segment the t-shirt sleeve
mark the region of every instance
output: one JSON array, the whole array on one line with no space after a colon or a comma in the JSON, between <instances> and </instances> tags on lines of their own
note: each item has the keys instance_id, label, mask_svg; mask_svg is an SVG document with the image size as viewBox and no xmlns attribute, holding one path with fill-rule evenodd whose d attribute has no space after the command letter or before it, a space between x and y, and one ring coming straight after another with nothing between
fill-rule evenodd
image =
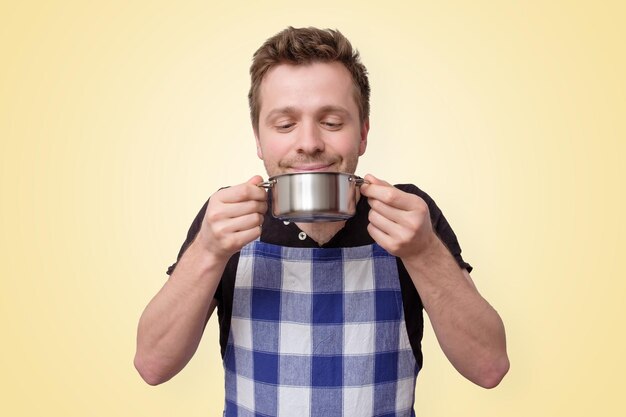
<instances>
[{"instance_id":1,"label":"t-shirt sleeve","mask_svg":"<svg viewBox=\"0 0 626 417\"><path fill-rule=\"evenodd\" d=\"M202 223L208 204L208 199L198 213L192 223L188 231L186 238L179 251L176 262L169 266L166 271L167 275L171 275L175 269L178 262L186 250L194 240L200 230Z\"/></svg>"},{"instance_id":2,"label":"t-shirt sleeve","mask_svg":"<svg viewBox=\"0 0 626 417\"><path fill-rule=\"evenodd\" d=\"M403 191L417 195L423 199L428 205L432 224L435 231L439 237L447 247L461 268L466 269L469 273L473 270L472 266L464 260L461 254L462 251L457 238L452 228L443 214L441 210L430 196L416 186L411 184L401 184L395 186Z\"/></svg>"},{"instance_id":3,"label":"t-shirt sleeve","mask_svg":"<svg viewBox=\"0 0 626 417\"><path fill-rule=\"evenodd\" d=\"M208 199L198 213L194 219L188 231L186 238L179 251L176 262L169 266L166 272L168 276L172 274L181 258L186 250L191 244L194 240L200 230L207 208L208 204ZM222 288L221 281L218 285L214 298L220 300L221 298Z\"/></svg>"}]
</instances>

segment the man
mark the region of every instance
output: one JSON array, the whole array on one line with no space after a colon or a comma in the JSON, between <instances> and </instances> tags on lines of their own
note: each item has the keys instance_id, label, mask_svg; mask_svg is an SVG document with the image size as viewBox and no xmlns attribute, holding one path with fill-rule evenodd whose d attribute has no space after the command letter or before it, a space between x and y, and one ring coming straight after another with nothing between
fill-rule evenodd
<instances>
[{"instance_id":1,"label":"man","mask_svg":"<svg viewBox=\"0 0 626 417\"><path fill-rule=\"evenodd\" d=\"M464 261L455 234L432 199L414 185L393 185L367 174L354 217L346 221L296 224L279 221L268 214L268 199L258 175L244 183L215 192L193 222L168 281L151 302L140 319L135 366L149 385L169 380L184 367L196 351L208 318L218 309L221 349L225 371L225 415L310 416L413 416L415 380L422 365L421 342L423 327L422 308L427 312L444 353L459 372L473 382L487 388L496 386L508 370L504 327L498 314L479 294L470 277L471 266ZM262 159L269 176L295 172L355 172L359 156L365 153L369 127L369 86L366 71L347 39L337 31L289 28L271 38L255 53L251 70L250 108L258 155Z\"/></svg>"}]
</instances>

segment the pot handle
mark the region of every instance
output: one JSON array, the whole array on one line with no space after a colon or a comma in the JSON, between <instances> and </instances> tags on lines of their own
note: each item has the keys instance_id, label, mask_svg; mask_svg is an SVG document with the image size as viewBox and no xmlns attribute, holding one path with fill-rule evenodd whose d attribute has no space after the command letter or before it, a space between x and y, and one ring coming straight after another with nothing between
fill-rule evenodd
<instances>
[{"instance_id":1,"label":"pot handle","mask_svg":"<svg viewBox=\"0 0 626 417\"><path fill-rule=\"evenodd\" d=\"M258 183L258 187L263 188L267 190L271 189L276 184L276 180L274 179L272 180L263 182L259 184Z\"/></svg>"},{"instance_id":2,"label":"pot handle","mask_svg":"<svg viewBox=\"0 0 626 417\"><path fill-rule=\"evenodd\" d=\"M369 184L369 182L358 176L350 176L349 179L349 181L354 181L356 186L360 186L364 184Z\"/></svg>"}]
</instances>

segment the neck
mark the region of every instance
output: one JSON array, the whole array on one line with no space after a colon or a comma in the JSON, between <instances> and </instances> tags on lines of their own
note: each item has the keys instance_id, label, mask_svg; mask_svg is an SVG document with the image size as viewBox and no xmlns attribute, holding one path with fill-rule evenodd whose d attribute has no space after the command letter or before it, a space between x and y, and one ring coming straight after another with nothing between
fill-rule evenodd
<instances>
[{"instance_id":1,"label":"neck","mask_svg":"<svg viewBox=\"0 0 626 417\"><path fill-rule=\"evenodd\" d=\"M336 222L330 222L308 223L297 223L295 224L320 246L326 243L332 239L336 234L340 230L344 227L346 221L340 221Z\"/></svg>"}]
</instances>

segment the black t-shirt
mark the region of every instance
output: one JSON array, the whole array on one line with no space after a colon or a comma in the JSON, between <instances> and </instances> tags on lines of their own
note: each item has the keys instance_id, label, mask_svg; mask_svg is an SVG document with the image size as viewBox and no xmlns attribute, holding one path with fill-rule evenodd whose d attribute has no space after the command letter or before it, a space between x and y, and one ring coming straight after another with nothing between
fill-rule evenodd
<instances>
[{"instance_id":1,"label":"black t-shirt","mask_svg":"<svg viewBox=\"0 0 626 417\"><path fill-rule=\"evenodd\" d=\"M260 240L267 243L289 247L318 248L332 248L355 247L372 244L374 241L367 231L369 206L366 198L361 198L357 205L355 216L346 221L345 226L328 242L320 246L297 227L295 223L284 222L271 216L271 200L268 192L268 211L265 216ZM421 369L422 364L421 341L423 333L423 305L412 281L401 260L397 259L406 324L410 342L418 365ZM239 257L239 253L235 253L227 263L215 295L219 319L221 353L224 354L229 335L235 279ZM455 234L441 211L430 196L415 186L408 183L395 186L400 190L420 196L428 204L433 229L448 248L460 267L471 272L472 268L461 256L461 249ZM192 243L200 229L208 203L207 201L195 218L188 232L187 237L178 254L179 261L187 247ZM176 262L167 269L168 276L175 270Z\"/></svg>"}]
</instances>

